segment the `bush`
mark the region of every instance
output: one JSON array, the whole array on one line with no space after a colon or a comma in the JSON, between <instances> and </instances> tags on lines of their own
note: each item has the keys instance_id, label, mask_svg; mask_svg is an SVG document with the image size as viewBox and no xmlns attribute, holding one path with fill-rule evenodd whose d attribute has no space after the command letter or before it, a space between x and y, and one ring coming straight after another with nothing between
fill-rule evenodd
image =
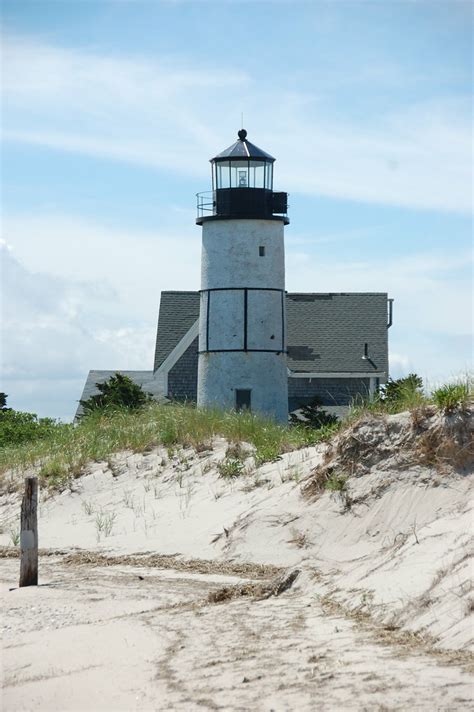
<instances>
[{"instance_id":1,"label":"bush","mask_svg":"<svg viewBox=\"0 0 474 712\"><path fill-rule=\"evenodd\" d=\"M0 447L14 446L50 437L53 432L59 428L67 427L50 418L38 418L36 414L32 413L17 411L3 406L0 410Z\"/></svg>"},{"instance_id":2,"label":"bush","mask_svg":"<svg viewBox=\"0 0 474 712\"><path fill-rule=\"evenodd\" d=\"M83 410L82 416L88 415L93 412L108 409L125 408L131 410L139 409L152 400L151 395L144 392L142 388L127 376L119 373L116 373L103 383L95 383L99 393L88 398L87 400L79 400Z\"/></svg>"},{"instance_id":3,"label":"bush","mask_svg":"<svg viewBox=\"0 0 474 712\"><path fill-rule=\"evenodd\" d=\"M318 398L314 398L310 403L299 408L300 412L299 416L292 413L290 416L290 423L297 425L302 425L311 428L318 429L330 425L334 425L339 422L337 416L328 413L322 409Z\"/></svg>"},{"instance_id":4,"label":"bush","mask_svg":"<svg viewBox=\"0 0 474 712\"><path fill-rule=\"evenodd\" d=\"M432 395L433 400L440 410L444 411L445 414L449 414L455 411L466 407L467 404L471 395L469 385L468 383L460 383L456 384L448 384L441 387L434 391Z\"/></svg>"},{"instance_id":5,"label":"bush","mask_svg":"<svg viewBox=\"0 0 474 712\"><path fill-rule=\"evenodd\" d=\"M395 380L389 379L387 383L382 386L380 390L382 399L388 404L393 404L393 405L407 401L415 400L419 397L423 397L423 379L416 374L409 374L408 376Z\"/></svg>"}]
</instances>

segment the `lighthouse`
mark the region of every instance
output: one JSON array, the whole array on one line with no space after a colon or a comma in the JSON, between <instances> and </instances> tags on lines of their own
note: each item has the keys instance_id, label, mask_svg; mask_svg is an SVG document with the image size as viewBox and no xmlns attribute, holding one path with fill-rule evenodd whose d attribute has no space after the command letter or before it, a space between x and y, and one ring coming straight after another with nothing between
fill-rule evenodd
<instances>
[{"instance_id":1,"label":"lighthouse","mask_svg":"<svg viewBox=\"0 0 474 712\"><path fill-rule=\"evenodd\" d=\"M273 191L274 158L247 140L247 132L242 128L235 143L211 159L212 175L212 191L198 194L198 214L196 223L202 227L202 245L197 402L198 407L216 407L228 410L250 410L285 424L288 418L288 380L286 360L286 320L284 226L290 222L287 216L287 193Z\"/></svg>"}]
</instances>

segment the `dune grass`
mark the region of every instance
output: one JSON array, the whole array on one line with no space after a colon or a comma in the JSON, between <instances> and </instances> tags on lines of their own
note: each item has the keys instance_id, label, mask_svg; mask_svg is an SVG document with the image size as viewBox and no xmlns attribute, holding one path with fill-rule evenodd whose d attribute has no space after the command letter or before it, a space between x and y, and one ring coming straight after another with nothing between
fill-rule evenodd
<instances>
[{"instance_id":1,"label":"dune grass","mask_svg":"<svg viewBox=\"0 0 474 712\"><path fill-rule=\"evenodd\" d=\"M382 390L371 398L355 399L345 420L346 425L367 414L389 415L404 412L413 412L420 409L434 407L446 415L450 415L457 411L465 410L474 398L474 381L471 375L466 375L466 377L454 382L443 385L429 392L421 388L414 387L409 381L400 385L395 395L387 398Z\"/></svg>"},{"instance_id":2,"label":"dune grass","mask_svg":"<svg viewBox=\"0 0 474 712\"><path fill-rule=\"evenodd\" d=\"M436 408L448 416L465 409L473 399L473 378L468 376L464 380L442 386L430 394L417 387L411 387L409 383L397 390L396 397L386 398L383 393L354 404L344 422L315 429L301 425L282 426L249 412L242 413L197 409L192 405L151 403L138 410L118 409L93 412L75 425L56 423L41 439L0 447L0 492L15 487L15 478L4 473L15 471L23 472L32 467L38 468L42 484L59 489L81 474L86 464L92 461L107 461L114 453L125 450L142 452L155 446L193 448L199 451L210 448L215 437L223 437L233 444L248 443L255 447L254 457L257 465L277 459L282 453L314 444L328 439L342 427L350 426L354 421L369 414L387 415L405 411L424 412L426 408Z\"/></svg>"},{"instance_id":3,"label":"dune grass","mask_svg":"<svg viewBox=\"0 0 474 712\"><path fill-rule=\"evenodd\" d=\"M473 395L473 386L472 381L467 380L463 382L447 384L435 390L432 395L433 400L437 407L445 413L448 414L455 412L457 410L466 408Z\"/></svg>"},{"instance_id":4,"label":"dune grass","mask_svg":"<svg viewBox=\"0 0 474 712\"><path fill-rule=\"evenodd\" d=\"M199 451L211 446L213 438L220 436L232 443L246 442L254 446L257 465L277 459L281 453L313 444L327 438L337 429L338 425L316 430L298 426L285 427L251 413L224 412L217 410L197 410L194 406L182 404L161 405L154 403L134 412L124 409L92 413L75 425L58 425L47 437L38 441L0 448L0 474L13 469L23 471L32 466L39 466L39 475L43 485L61 488L74 478L80 475L87 462L94 461L106 461L116 452L126 450L141 452L155 446L174 447L193 447ZM3 476L1 486L4 491L9 485Z\"/></svg>"}]
</instances>

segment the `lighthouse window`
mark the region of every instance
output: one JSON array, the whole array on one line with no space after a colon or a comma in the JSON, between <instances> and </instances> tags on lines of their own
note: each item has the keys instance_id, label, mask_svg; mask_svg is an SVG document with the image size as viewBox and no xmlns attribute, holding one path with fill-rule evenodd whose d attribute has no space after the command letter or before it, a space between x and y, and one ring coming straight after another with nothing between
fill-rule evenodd
<instances>
[{"instance_id":1,"label":"lighthouse window","mask_svg":"<svg viewBox=\"0 0 474 712\"><path fill-rule=\"evenodd\" d=\"M251 410L251 389L236 389L235 393L236 395L236 410L238 411L247 410Z\"/></svg>"},{"instance_id":2,"label":"lighthouse window","mask_svg":"<svg viewBox=\"0 0 474 712\"><path fill-rule=\"evenodd\" d=\"M265 246L259 246L259 256L261 257L265 256Z\"/></svg>"}]
</instances>

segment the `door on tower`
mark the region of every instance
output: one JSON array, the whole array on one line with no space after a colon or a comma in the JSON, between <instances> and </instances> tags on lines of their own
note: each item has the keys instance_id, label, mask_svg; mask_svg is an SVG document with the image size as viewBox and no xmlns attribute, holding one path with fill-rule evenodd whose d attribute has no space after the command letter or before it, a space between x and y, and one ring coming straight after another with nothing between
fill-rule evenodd
<instances>
[{"instance_id":1,"label":"door on tower","mask_svg":"<svg viewBox=\"0 0 474 712\"><path fill-rule=\"evenodd\" d=\"M236 389L235 394L236 401L235 406L237 411L251 410L251 389Z\"/></svg>"}]
</instances>

